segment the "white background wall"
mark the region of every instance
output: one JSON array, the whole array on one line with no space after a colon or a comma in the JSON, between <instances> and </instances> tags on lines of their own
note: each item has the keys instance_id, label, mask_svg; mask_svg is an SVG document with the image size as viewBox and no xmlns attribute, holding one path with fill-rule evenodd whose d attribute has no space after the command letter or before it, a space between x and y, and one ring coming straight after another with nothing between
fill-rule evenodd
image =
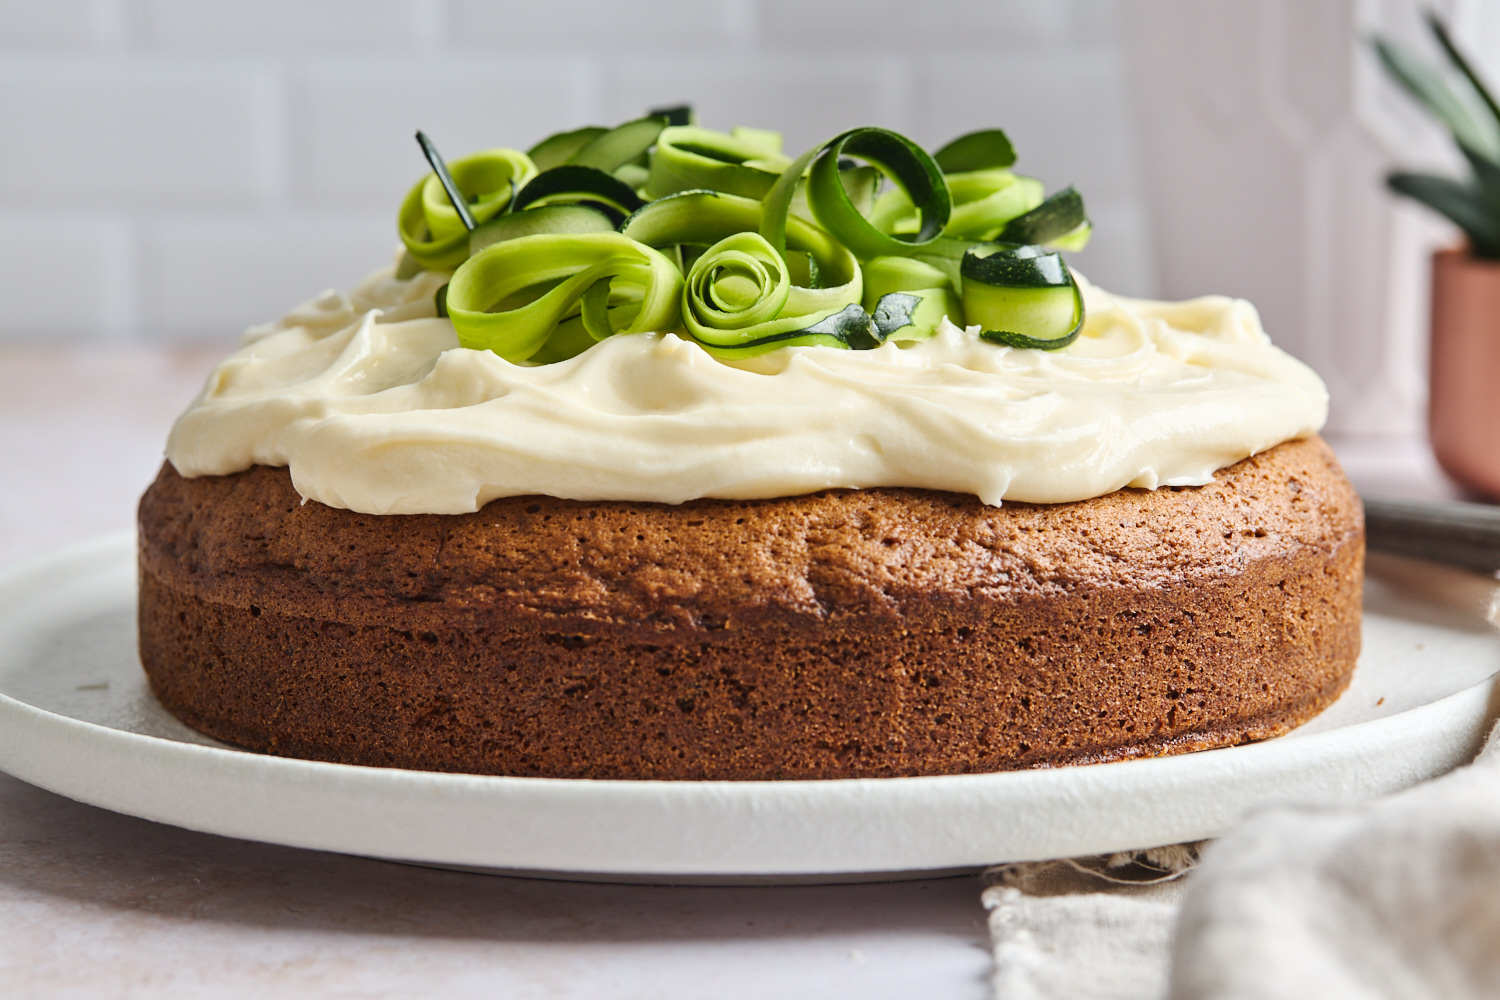
<instances>
[{"instance_id":1,"label":"white background wall","mask_svg":"<svg viewBox=\"0 0 1500 1000\"><path fill-rule=\"evenodd\" d=\"M854 125L885 124L932 146L971 128L1000 125L1012 133L1024 168L1057 187L1074 182L1086 196L1101 235L1078 264L1098 279L1138 293L1152 288L1118 43L1118 11L1110 0L935 0L915 9L909 0L532 0L5 0L0 5L0 302L0 338L85 339L121 343L229 335L333 285L347 285L390 256L397 202L426 167L411 136L421 126L450 157L491 145L526 147L552 130L634 118L650 106L691 99L706 126L750 124L783 129L794 152Z\"/></svg>"}]
</instances>

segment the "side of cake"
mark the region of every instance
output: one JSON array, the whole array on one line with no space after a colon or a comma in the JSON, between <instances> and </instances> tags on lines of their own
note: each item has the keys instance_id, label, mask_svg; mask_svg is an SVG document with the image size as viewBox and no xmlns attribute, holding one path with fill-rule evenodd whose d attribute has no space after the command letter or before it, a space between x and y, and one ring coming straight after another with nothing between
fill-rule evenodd
<instances>
[{"instance_id":1,"label":"side of cake","mask_svg":"<svg viewBox=\"0 0 1500 1000\"><path fill-rule=\"evenodd\" d=\"M166 467L142 504L142 651L155 691L174 713L220 739L266 752L371 765L562 777L706 779L809 778L935 774L1092 762L1234 744L1281 734L1328 705L1346 685L1359 649L1358 623L1346 611L1359 600L1363 550L1361 510L1326 445L1314 439L1286 444L1229 468L1208 487L1123 491L1059 508L1021 504L993 508L958 494L910 490L826 491L803 497L754 501L697 500L680 506L525 497L496 500L474 515L355 515L300 501L283 469L185 481Z\"/></svg>"}]
</instances>

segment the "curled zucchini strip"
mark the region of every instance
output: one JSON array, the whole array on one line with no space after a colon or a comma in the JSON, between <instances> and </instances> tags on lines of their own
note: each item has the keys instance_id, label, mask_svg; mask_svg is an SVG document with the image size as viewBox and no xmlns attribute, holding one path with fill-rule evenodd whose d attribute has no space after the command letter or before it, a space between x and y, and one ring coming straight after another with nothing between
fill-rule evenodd
<instances>
[{"instance_id":1,"label":"curled zucchini strip","mask_svg":"<svg viewBox=\"0 0 1500 1000\"><path fill-rule=\"evenodd\" d=\"M469 236L469 250L470 256L495 243L530 235L545 234L615 232L615 221L600 209L578 204L542 206L503 214L477 227Z\"/></svg>"},{"instance_id":2,"label":"curled zucchini strip","mask_svg":"<svg viewBox=\"0 0 1500 1000\"><path fill-rule=\"evenodd\" d=\"M998 129L989 129L964 134L951 141L935 153L933 159L945 174L984 170L1009 168L1016 162L1016 152L1006 133Z\"/></svg>"},{"instance_id":3,"label":"curled zucchini strip","mask_svg":"<svg viewBox=\"0 0 1500 1000\"><path fill-rule=\"evenodd\" d=\"M1059 254L1043 252L1038 246L993 245L971 248L962 258L963 304L968 324L979 324L981 338L1014 347L1056 350L1075 341L1085 320L1082 293Z\"/></svg>"},{"instance_id":4,"label":"curled zucchini strip","mask_svg":"<svg viewBox=\"0 0 1500 1000\"><path fill-rule=\"evenodd\" d=\"M924 150L899 134L878 128L858 128L839 135L818 150L807 175L807 201L814 218L862 261L881 256L912 256L940 237L951 215L951 198L940 168ZM840 160L846 156L859 157L891 179L916 210L917 223L914 231L899 238L878 228L861 213L841 177Z\"/></svg>"},{"instance_id":5,"label":"curled zucchini strip","mask_svg":"<svg viewBox=\"0 0 1500 1000\"><path fill-rule=\"evenodd\" d=\"M998 168L947 174L946 178L953 205L949 221L943 232L945 238L973 241L994 241L1012 220L1024 215L1042 204L1044 191L1041 181ZM871 223L885 232L896 234L914 233L918 227L917 212L903 190L894 189L881 194L870 214Z\"/></svg>"},{"instance_id":6,"label":"curled zucchini strip","mask_svg":"<svg viewBox=\"0 0 1500 1000\"><path fill-rule=\"evenodd\" d=\"M947 178L956 204L944 236L985 242L997 239L1011 221L1026 214L1043 202L1042 182L1002 169L950 174Z\"/></svg>"},{"instance_id":7,"label":"curled zucchini strip","mask_svg":"<svg viewBox=\"0 0 1500 1000\"><path fill-rule=\"evenodd\" d=\"M863 268L864 288L862 303L865 309L878 319L883 307L891 320L895 318L895 302L900 302L902 322L888 329L882 339L901 341L916 341L929 339L935 334L944 315L959 327L965 325L962 301L951 279L944 271L929 263L906 257L879 257L866 263Z\"/></svg>"},{"instance_id":8,"label":"curled zucchini strip","mask_svg":"<svg viewBox=\"0 0 1500 1000\"><path fill-rule=\"evenodd\" d=\"M1089 226L1082 198L1073 187L1069 186L1049 197L1025 213L1011 220L994 238L1002 242L1025 244L1040 244L1070 241L1069 249L1081 249L1080 234L1083 243L1087 242Z\"/></svg>"},{"instance_id":9,"label":"curled zucchini strip","mask_svg":"<svg viewBox=\"0 0 1500 1000\"><path fill-rule=\"evenodd\" d=\"M491 245L463 262L449 283L445 306L463 347L491 351L512 362L526 361L549 347L542 360L561 360L610 335L677 329L680 324L681 274L663 254L617 233L545 234L525 236ZM557 335L559 344L548 344Z\"/></svg>"},{"instance_id":10,"label":"curled zucchini strip","mask_svg":"<svg viewBox=\"0 0 1500 1000\"><path fill-rule=\"evenodd\" d=\"M645 117L608 129L596 126L551 135L528 151L540 172L564 165L587 166L610 173L633 191L643 185L647 178L648 151L662 129L672 122L672 116L682 109L664 109L650 113Z\"/></svg>"},{"instance_id":11,"label":"curled zucchini strip","mask_svg":"<svg viewBox=\"0 0 1500 1000\"><path fill-rule=\"evenodd\" d=\"M729 236L710 247L693 265L685 282L683 319L688 330L703 343L719 346L734 346L745 339L754 339L760 329L767 327L783 312L791 284L787 268L780 255L756 232L740 232Z\"/></svg>"},{"instance_id":12,"label":"curled zucchini strip","mask_svg":"<svg viewBox=\"0 0 1500 1000\"><path fill-rule=\"evenodd\" d=\"M412 257L429 270L447 270L460 264L468 255L468 229L453 206L437 174L431 172L411 189L403 201L398 218L400 236ZM491 149L451 162L448 166L475 222L482 224L508 208L516 190L536 175L536 168L527 155L513 149Z\"/></svg>"},{"instance_id":13,"label":"curled zucchini strip","mask_svg":"<svg viewBox=\"0 0 1500 1000\"><path fill-rule=\"evenodd\" d=\"M519 211L532 206L582 203L605 212L618 224L645 203L626 183L599 168L572 164L565 164L539 173L518 191L509 209Z\"/></svg>"},{"instance_id":14,"label":"curled zucchini strip","mask_svg":"<svg viewBox=\"0 0 1500 1000\"><path fill-rule=\"evenodd\" d=\"M880 341L869 317L856 301L839 301L844 295L824 296L819 308L807 313L808 301L793 301L793 286L787 263L780 253L757 232L736 232L713 245L696 260L688 274L684 290L683 319L688 332L711 353L729 356L752 356L785 346L827 346L863 349L877 346Z\"/></svg>"},{"instance_id":15,"label":"curled zucchini strip","mask_svg":"<svg viewBox=\"0 0 1500 1000\"><path fill-rule=\"evenodd\" d=\"M762 220L762 203L714 191L687 191L661 198L638 211L621 227L622 234L656 248L673 251L681 260L689 260L682 312L688 333L713 354L749 356L792 344L821 344L844 347L866 343L868 323L851 314L831 322L829 318L859 305L863 278L857 259L819 227L796 217L783 221L784 238L791 247L784 255L756 232Z\"/></svg>"},{"instance_id":16,"label":"curled zucchini strip","mask_svg":"<svg viewBox=\"0 0 1500 1000\"><path fill-rule=\"evenodd\" d=\"M837 245L849 246L851 235L866 252L889 248L896 253L873 253L865 265L874 268L875 284L869 284L861 268L861 304L841 310L839 344L857 349L872 348L888 340L918 340L931 338L945 314L962 322L962 304L956 290L958 279L956 257L969 247L940 236L950 208L945 182L931 158L904 138L880 129L863 129L844 134L824 145L808 151L784 171L781 178L763 202L760 234L791 263L791 236L804 221L789 213L802 172L811 166L806 194L813 214L822 222L843 226L843 233L830 233ZM907 199L913 193L924 202L916 232L909 239L899 240L879 232L864 216L858 203L861 188L873 189L873 169L890 176ZM951 272L913 258L918 252L940 248L955 258ZM843 150L868 159L872 168L851 167L838 161Z\"/></svg>"},{"instance_id":17,"label":"curled zucchini strip","mask_svg":"<svg viewBox=\"0 0 1500 1000\"><path fill-rule=\"evenodd\" d=\"M774 186L789 161L768 137L775 134L745 129L737 136L694 126L675 126L663 129L657 137L644 194L652 200L684 190L704 189L760 199Z\"/></svg>"},{"instance_id":18,"label":"curled zucchini strip","mask_svg":"<svg viewBox=\"0 0 1500 1000\"><path fill-rule=\"evenodd\" d=\"M705 248L737 233L754 232L762 225L763 204L753 200L712 191L685 191L654 201L637 211L621 226L621 233L657 249L682 248L684 259L695 259ZM837 310L860 300L862 289L861 267L853 255L821 228L798 217L783 218L781 229L786 265L792 283L786 308L800 314Z\"/></svg>"},{"instance_id":19,"label":"curled zucchini strip","mask_svg":"<svg viewBox=\"0 0 1500 1000\"><path fill-rule=\"evenodd\" d=\"M1010 222L1044 205L1044 190L1040 181L1010 171L1016 159L1014 148L1002 130L983 130L962 135L939 150L932 159L943 170L952 201L951 216L942 234L945 239L978 242L1001 240L1020 243L1046 242L1018 232L1002 235ZM904 190L897 188L883 193L869 214L871 223L884 232L899 236L918 232L920 223L914 203ZM924 252L937 251L935 246Z\"/></svg>"},{"instance_id":20,"label":"curled zucchini strip","mask_svg":"<svg viewBox=\"0 0 1500 1000\"><path fill-rule=\"evenodd\" d=\"M555 133L542 140L527 151L538 171L543 171L569 162L574 155L594 140L605 134L611 130L598 126L590 126L579 129Z\"/></svg>"},{"instance_id":21,"label":"curled zucchini strip","mask_svg":"<svg viewBox=\"0 0 1500 1000\"><path fill-rule=\"evenodd\" d=\"M642 156L656 141L660 133L667 125L666 116L648 116L618 126L595 137L571 155L565 162L576 165L592 167L608 172L612 172Z\"/></svg>"}]
</instances>

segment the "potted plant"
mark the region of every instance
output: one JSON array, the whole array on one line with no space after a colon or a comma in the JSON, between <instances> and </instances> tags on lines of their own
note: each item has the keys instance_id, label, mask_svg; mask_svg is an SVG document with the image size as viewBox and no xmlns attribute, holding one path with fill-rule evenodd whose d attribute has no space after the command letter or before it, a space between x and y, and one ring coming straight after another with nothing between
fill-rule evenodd
<instances>
[{"instance_id":1,"label":"potted plant","mask_svg":"<svg viewBox=\"0 0 1500 1000\"><path fill-rule=\"evenodd\" d=\"M1436 252L1433 259L1430 357L1429 436L1437 462L1454 480L1491 497L1500 498L1500 106L1439 19L1429 14L1428 24L1449 65L1437 70L1386 39L1376 38L1372 44L1387 71L1414 99L1446 127L1470 167L1467 179L1397 171L1387 177L1391 190L1421 202L1457 224L1467 234L1466 246Z\"/></svg>"}]
</instances>

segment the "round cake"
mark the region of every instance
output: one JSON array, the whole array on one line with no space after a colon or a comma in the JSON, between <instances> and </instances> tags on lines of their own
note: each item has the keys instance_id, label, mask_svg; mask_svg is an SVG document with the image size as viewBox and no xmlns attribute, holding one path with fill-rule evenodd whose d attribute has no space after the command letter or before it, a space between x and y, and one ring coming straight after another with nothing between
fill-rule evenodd
<instances>
[{"instance_id":1,"label":"round cake","mask_svg":"<svg viewBox=\"0 0 1500 1000\"><path fill-rule=\"evenodd\" d=\"M654 504L507 497L467 515L365 515L300 501L286 470L260 467L232 476L185 479L166 466L141 503L141 654L153 688L166 707L196 728L233 744L278 754L349 763L494 774L583 778L778 779L946 774L1103 761L1236 744L1281 734L1325 708L1346 686L1357 659L1363 547L1362 509L1327 446L1317 438L1288 442L1230 467L1206 487L1128 489L1073 504L986 506L968 495L911 489L832 490L785 499Z\"/></svg>"},{"instance_id":2,"label":"round cake","mask_svg":"<svg viewBox=\"0 0 1500 1000\"><path fill-rule=\"evenodd\" d=\"M527 150L488 149L448 164L420 132L431 167L398 211L402 256L348 294L330 292L248 335L173 427L164 468L140 504L140 652L162 704L200 731L257 751L356 764L556 778L731 780L916 776L1085 763L1222 746L1281 734L1327 706L1347 684L1358 652L1363 525L1360 505L1317 432L1327 415L1327 390L1311 370L1272 346L1250 304L1218 296L1168 304L1110 296L1062 262L1091 232L1080 194L1013 173L1014 148L998 129L965 134L933 154L888 129L854 128L792 160L766 130L709 131L674 108L630 123L555 134Z\"/></svg>"}]
</instances>

